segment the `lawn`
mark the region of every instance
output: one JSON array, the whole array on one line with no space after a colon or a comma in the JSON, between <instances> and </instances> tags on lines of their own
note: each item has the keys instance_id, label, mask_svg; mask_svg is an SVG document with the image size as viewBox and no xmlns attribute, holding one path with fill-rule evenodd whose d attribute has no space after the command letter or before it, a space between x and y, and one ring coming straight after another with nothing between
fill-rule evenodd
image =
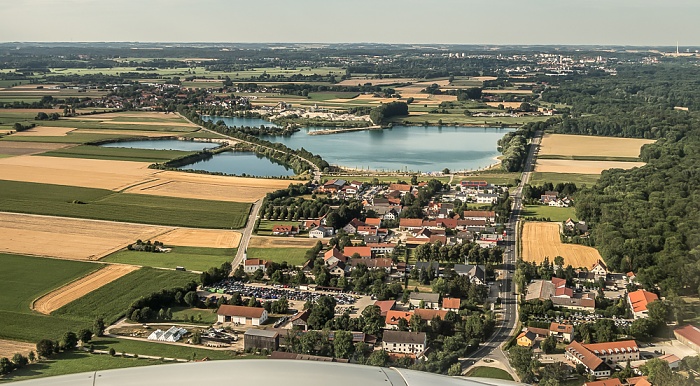
<instances>
[{"instance_id":1,"label":"lawn","mask_svg":"<svg viewBox=\"0 0 700 386\"><path fill-rule=\"evenodd\" d=\"M479 366L472 369L465 375L468 377L477 377L498 379L511 381L515 381L510 374L506 371L498 368Z\"/></svg>"},{"instance_id":2,"label":"lawn","mask_svg":"<svg viewBox=\"0 0 700 386\"><path fill-rule=\"evenodd\" d=\"M195 152L172 150L133 149L129 148L118 148L83 145L74 147L49 151L40 155L45 156L94 159L128 161L147 162L165 162L180 157L195 154Z\"/></svg>"},{"instance_id":3,"label":"lawn","mask_svg":"<svg viewBox=\"0 0 700 386\"><path fill-rule=\"evenodd\" d=\"M212 359L232 359L237 358L232 351L214 350L161 343L155 343L131 340L112 338L101 338L92 342L95 350L108 350L113 347L117 353L125 352L130 354L149 355L160 357L183 359L192 359L195 353L195 359L201 359L205 357Z\"/></svg>"},{"instance_id":4,"label":"lawn","mask_svg":"<svg viewBox=\"0 0 700 386\"><path fill-rule=\"evenodd\" d=\"M155 253L124 250L116 252L102 259L103 261L152 267L169 268L174 268L178 266L184 267L188 270L201 271L205 271L212 267L220 267L223 263L232 261L236 253L237 248L208 248L176 246L172 247L172 251L167 253Z\"/></svg>"},{"instance_id":5,"label":"lawn","mask_svg":"<svg viewBox=\"0 0 700 386\"><path fill-rule=\"evenodd\" d=\"M241 228L245 225L251 204L241 203L144 195L113 192L109 190L0 180L0 189L3 193L3 198L0 202L0 211L72 217L163 225L209 228ZM75 200L86 204L75 204Z\"/></svg>"},{"instance_id":6,"label":"lawn","mask_svg":"<svg viewBox=\"0 0 700 386\"><path fill-rule=\"evenodd\" d=\"M525 217L548 218L552 221L557 222L565 221L570 218L575 220L576 219L574 207L561 208L557 207L552 207L545 205L526 205L521 214Z\"/></svg>"},{"instance_id":7,"label":"lawn","mask_svg":"<svg viewBox=\"0 0 700 386\"><path fill-rule=\"evenodd\" d=\"M600 177L600 175L596 174L559 173L542 172L533 172L529 182L530 185L541 185L546 182L550 182L554 184L570 182L574 183L579 187L584 184L590 186L594 185Z\"/></svg>"},{"instance_id":8,"label":"lawn","mask_svg":"<svg viewBox=\"0 0 700 386\"><path fill-rule=\"evenodd\" d=\"M481 173L471 174L464 176L459 175L454 177L453 183L457 183L463 181L486 181L489 183L496 185L506 185L510 184L515 185L515 180L521 178L521 174L513 172L494 172L490 173L488 172L486 173Z\"/></svg>"},{"instance_id":9,"label":"lawn","mask_svg":"<svg viewBox=\"0 0 700 386\"><path fill-rule=\"evenodd\" d=\"M267 260L272 262L281 263L284 261L291 265L299 266L304 264L306 260L305 256L307 249L301 248L248 248L247 253L247 258L254 258Z\"/></svg>"},{"instance_id":10,"label":"lawn","mask_svg":"<svg viewBox=\"0 0 700 386\"><path fill-rule=\"evenodd\" d=\"M172 307L173 315L173 321L181 321L190 323L190 318L192 315L195 319L195 323L199 323L214 324L217 320L217 315L214 309L209 309L187 308L185 307ZM201 321L199 321L198 316L201 315Z\"/></svg>"},{"instance_id":11,"label":"lawn","mask_svg":"<svg viewBox=\"0 0 700 386\"><path fill-rule=\"evenodd\" d=\"M76 331L84 327L89 327L93 321L86 323L68 318L60 318L42 315L31 310L30 305L37 298L63 285L98 269L99 265L90 263L5 254L0 254L0 321L0 338L4 338L25 341L37 341L43 338L59 339L65 331L71 330Z\"/></svg>"},{"instance_id":12,"label":"lawn","mask_svg":"<svg viewBox=\"0 0 700 386\"><path fill-rule=\"evenodd\" d=\"M143 296L168 288L182 287L192 281L197 279L196 275L186 272L159 270L151 268L142 268L103 286L53 312L52 315L68 317L92 322L99 317L103 317L108 325L120 318L129 306L136 300Z\"/></svg>"}]
</instances>

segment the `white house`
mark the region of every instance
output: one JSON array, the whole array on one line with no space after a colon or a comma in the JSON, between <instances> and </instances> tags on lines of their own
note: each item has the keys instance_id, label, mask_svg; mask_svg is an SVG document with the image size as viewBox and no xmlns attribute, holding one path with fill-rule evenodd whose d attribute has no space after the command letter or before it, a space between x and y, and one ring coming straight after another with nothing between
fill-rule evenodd
<instances>
[{"instance_id":1,"label":"white house","mask_svg":"<svg viewBox=\"0 0 700 386\"><path fill-rule=\"evenodd\" d=\"M422 332L413 332L390 330L386 330L383 334L382 348L386 351L392 353L410 354L417 355L424 352L427 345L426 338L426 334Z\"/></svg>"},{"instance_id":2,"label":"white house","mask_svg":"<svg viewBox=\"0 0 700 386\"><path fill-rule=\"evenodd\" d=\"M248 259L244 261L244 272L250 274L255 273L258 269L262 269L264 273L268 264L268 262L264 260L260 259Z\"/></svg>"},{"instance_id":3,"label":"white house","mask_svg":"<svg viewBox=\"0 0 700 386\"><path fill-rule=\"evenodd\" d=\"M249 325L258 326L264 324L268 317L267 311L263 308L241 306L223 305L219 307L217 314L217 321L220 323L231 323L243 325Z\"/></svg>"},{"instance_id":4,"label":"white house","mask_svg":"<svg viewBox=\"0 0 700 386\"><path fill-rule=\"evenodd\" d=\"M330 237L332 236L334 232L333 228L323 226L319 226L309 231L309 238L319 238Z\"/></svg>"},{"instance_id":5,"label":"white house","mask_svg":"<svg viewBox=\"0 0 700 386\"><path fill-rule=\"evenodd\" d=\"M159 329L156 330L149 335L147 339L150 340L162 341L171 342L176 342L180 340L182 336L186 334L187 330L183 328L173 326L169 329L167 331L163 331Z\"/></svg>"},{"instance_id":6,"label":"white house","mask_svg":"<svg viewBox=\"0 0 700 386\"><path fill-rule=\"evenodd\" d=\"M435 293L423 293L411 292L409 299L410 304L415 308L420 307L422 301L424 308L436 310L440 308L439 301L439 294Z\"/></svg>"},{"instance_id":7,"label":"white house","mask_svg":"<svg viewBox=\"0 0 700 386\"><path fill-rule=\"evenodd\" d=\"M606 265L600 260L599 260L591 267L590 272L594 274L596 280L600 279L601 278L605 279L607 277L607 273L608 273Z\"/></svg>"}]
</instances>

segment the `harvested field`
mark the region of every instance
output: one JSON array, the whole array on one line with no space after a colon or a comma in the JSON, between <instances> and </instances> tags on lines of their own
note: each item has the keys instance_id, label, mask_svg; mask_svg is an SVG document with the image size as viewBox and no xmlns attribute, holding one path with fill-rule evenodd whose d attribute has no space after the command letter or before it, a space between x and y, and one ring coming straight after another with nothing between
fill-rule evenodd
<instances>
[{"instance_id":1,"label":"harvested field","mask_svg":"<svg viewBox=\"0 0 700 386\"><path fill-rule=\"evenodd\" d=\"M586 174L600 174L604 170L616 168L623 169L631 169L635 167L640 167L646 164L643 162L632 162L610 161L594 161L572 160L546 159L539 159L536 161L535 172L567 173Z\"/></svg>"},{"instance_id":2,"label":"harvested field","mask_svg":"<svg viewBox=\"0 0 700 386\"><path fill-rule=\"evenodd\" d=\"M222 230L194 229L182 228L178 228L155 238L167 246L186 246L197 247L220 248L234 248L238 246L242 235L238 232Z\"/></svg>"},{"instance_id":3,"label":"harvested field","mask_svg":"<svg viewBox=\"0 0 700 386\"><path fill-rule=\"evenodd\" d=\"M53 257L77 260L97 260L134 242L138 239L146 240L151 239L172 229L168 227L79 219L7 213L0 213L0 252Z\"/></svg>"},{"instance_id":4,"label":"harvested field","mask_svg":"<svg viewBox=\"0 0 700 386\"><path fill-rule=\"evenodd\" d=\"M107 134L122 135L137 136L154 137L175 136L179 136L183 134L180 132L174 132L152 131L119 130L117 129L79 129L72 132L78 134Z\"/></svg>"},{"instance_id":5,"label":"harvested field","mask_svg":"<svg viewBox=\"0 0 700 386\"><path fill-rule=\"evenodd\" d=\"M35 301L32 305L32 309L46 315L63 306L105 285L122 277L140 268L128 265L120 265L108 264L103 268L84 277L55 290L43 296Z\"/></svg>"},{"instance_id":6,"label":"harvested field","mask_svg":"<svg viewBox=\"0 0 700 386\"><path fill-rule=\"evenodd\" d=\"M484 82L485 81L496 80L499 78L492 76L478 76L476 77L472 77L470 78L476 80Z\"/></svg>"},{"instance_id":7,"label":"harvested field","mask_svg":"<svg viewBox=\"0 0 700 386\"><path fill-rule=\"evenodd\" d=\"M24 131L14 133L13 136L17 137L18 136L65 136L69 132L75 130L75 128L62 127L40 126L35 127Z\"/></svg>"},{"instance_id":8,"label":"harvested field","mask_svg":"<svg viewBox=\"0 0 700 386\"><path fill-rule=\"evenodd\" d=\"M68 144L48 143L26 142L12 142L0 141L0 154L13 155L29 155L62 148L69 146Z\"/></svg>"},{"instance_id":9,"label":"harvested field","mask_svg":"<svg viewBox=\"0 0 700 386\"><path fill-rule=\"evenodd\" d=\"M320 240L318 239L284 237L276 237L252 236L249 242L249 248L303 248L307 249L312 247Z\"/></svg>"},{"instance_id":10,"label":"harvested field","mask_svg":"<svg viewBox=\"0 0 700 386\"><path fill-rule=\"evenodd\" d=\"M584 267L590 267L602 258L598 251L594 248L575 244L565 244L561 242L560 235L560 224L552 222L526 222L524 225L522 239L522 257L524 261L529 261L539 263L547 256L551 263L556 256L563 256L565 265L571 265L575 268Z\"/></svg>"},{"instance_id":11,"label":"harvested field","mask_svg":"<svg viewBox=\"0 0 700 386\"><path fill-rule=\"evenodd\" d=\"M367 83L371 83L373 85L382 85L404 83L411 83L416 81L416 79L410 78L390 78L380 79L358 78L354 78L343 80L335 85L342 86L357 86L358 84L363 85Z\"/></svg>"},{"instance_id":12,"label":"harvested field","mask_svg":"<svg viewBox=\"0 0 700 386\"><path fill-rule=\"evenodd\" d=\"M292 181L286 180L248 178L210 175L148 169L149 162L120 161L38 156L22 156L0 159L0 179L7 180L106 189L131 193L172 197L206 199L233 202L255 202L269 192L288 187ZM9 154L5 149L11 149L16 143L0 143L0 154ZM28 152L33 143L16 147ZM38 152L55 149L55 143L51 149L42 149Z\"/></svg>"},{"instance_id":13,"label":"harvested field","mask_svg":"<svg viewBox=\"0 0 700 386\"><path fill-rule=\"evenodd\" d=\"M523 102L485 102L486 105L493 107L498 107L499 105L503 105L505 109L506 108L518 109L522 103Z\"/></svg>"},{"instance_id":14,"label":"harvested field","mask_svg":"<svg viewBox=\"0 0 700 386\"><path fill-rule=\"evenodd\" d=\"M26 357L30 352L36 350L36 345L31 343L22 342L6 340L0 339L0 358L12 358L13 354L20 353Z\"/></svg>"},{"instance_id":15,"label":"harvested field","mask_svg":"<svg viewBox=\"0 0 700 386\"><path fill-rule=\"evenodd\" d=\"M483 90L482 92L486 94L532 94L532 90L507 89L493 89L491 90Z\"/></svg>"},{"instance_id":16,"label":"harvested field","mask_svg":"<svg viewBox=\"0 0 700 386\"><path fill-rule=\"evenodd\" d=\"M645 144L655 143L655 140L627 138L556 134L545 134L542 140L539 155L546 155L588 156L615 157L639 157L641 148Z\"/></svg>"}]
</instances>

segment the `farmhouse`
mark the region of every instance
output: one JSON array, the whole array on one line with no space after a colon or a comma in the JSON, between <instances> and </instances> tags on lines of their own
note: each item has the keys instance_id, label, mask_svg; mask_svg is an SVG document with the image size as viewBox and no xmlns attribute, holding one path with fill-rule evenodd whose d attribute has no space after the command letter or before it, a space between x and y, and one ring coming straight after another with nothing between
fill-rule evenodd
<instances>
[{"instance_id":1,"label":"farmhouse","mask_svg":"<svg viewBox=\"0 0 700 386\"><path fill-rule=\"evenodd\" d=\"M393 310L389 310L386 314L385 321L385 329L398 329L398 324L400 319L404 319L408 323L413 315L413 312L409 312Z\"/></svg>"},{"instance_id":2,"label":"farmhouse","mask_svg":"<svg viewBox=\"0 0 700 386\"><path fill-rule=\"evenodd\" d=\"M270 330L248 329L244 335L244 349L247 351L257 349L266 349L272 351L279 349L279 334L275 331Z\"/></svg>"},{"instance_id":3,"label":"farmhouse","mask_svg":"<svg viewBox=\"0 0 700 386\"><path fill-rule=\"evenodd\" d=\"M517 345L519 346L528 347L532 347L535 342L536 338L536 334L528 330L527 331L523 331L517 338Z\"/></svg>"},{"instance_id":4,"label":"farmhouse","mask_svg":"<svg viewBox=\"0 0 700 386\"><path fill-rule=\"evenodd\" d=\"M422 332L413 332L388 330L384 332L383 337L382 347L385 351L393 353L419 354L426 350L426 334Z\"/></svg>"},{"instance_id":5,"label":"farmhouse","mask_svg":"<svg viewBox=\"0 0 700 386\"><path fill-rule=\"evenodd\" d=\"M256 326L264 324L268 316L267 311L263 308L241 306L223 305L219 307L217 314L217 321L220 323L231 323L243 325L251 325Z\"/></svg>"},{"instance_id":6,"label":"farmhouse","mask_svg":"<svg viewBox=\"0 0 700 386\"><path fill-rule=\"evenodd\" d=\"M296 234L298 233L298 229L296 226L286 225L276 225L274 226L273 227L272 233L273 235L282 236L286 236Z\"/></svg>"},{"instance_id":7,"label":"farmhouse","mask_svg":"<svg viewBox=\"0 0 700 386\"><path fill-rule=\"evenodd\" d=\"M552 322L549 328L549 335L554 336L559 340L563 340L565 342L571 342L573 335L573 329L574 331L573 325L567 324L563 324Z\"/></svg>"},{"instance_id":8,"label":"farmhouse","mask_svg":"<svg viewBox=\"0 0 700 386\"><path fill-rule=\"evenodd\" d=\"M269 265L269 262L265 260L259 259L247 259L244 263L244 272L247 273L254 273L259 269L263 270L263 272L266 270Z\"/></svg>"},{"instance_id":9,"label":"farmhouse","mask_svg":"<svg viewBox=\"0 0 700 386\"><path fill-rule=\"evenodd\" d=\"M674 330L674 334L677 340L692 349L697 353L700 354L700 329L692 325L687 325L683 327Z\"/></svg>"},{"instance_id":10,"label":"farmhouse","mask_svg":"<svg viewBox=\"0 0 700 386\"><path fill-rule=\"evenodd\" d=\"M635 319L643 318L648 317L648 311L647 307L649 303L658 300L658 296L655 294L641 289L636 291L628 293L627 299Z\"/></svg>"},{"instance_id":11,"label":"farmhouse","mask_svg":"<svg viewBox=\"0 0 700 386\"><path fill-rule=\"evenodd\" d=\"M603 279L607 278L608 269L607 271L607 266L600 260L598 260L592 267L589 272L593 273L596 280Z\"/></svg>"},{"instance_id":12,"label":"farmhouse","mask_svg":"<svg viewBox=\"0 0 700 386\"><path fill-rule=\"evenodd\" d=\"M347 262L347 259L343 253L339 251L336 247L333 247L333 248L329 250L324 253L324 262L326 266L329 266L337 263L338 262Z\"/></svg>"},{"instance_id":13,"label":"farmhouse","mask_svg":"<svg viewBox=\"0 0 700 386\"><path fill-rule=\"evenodd\" d=\"M552 201L556 201L559 193L556 191L546 191L545 193L541 195L541 199L542 203L547 204Z\"/></svg>"},{"instance_id":14,"label":"farmhouse","mask_svg":"<svg viewBox=\"0 0 700 386\"><path fill-rule=\"evenodd\" d=\"M423 226L423 220L419 219L401 218L399 224L400 231L401 230L414 230L421 229Z\"/></svg>"}]
</instances>

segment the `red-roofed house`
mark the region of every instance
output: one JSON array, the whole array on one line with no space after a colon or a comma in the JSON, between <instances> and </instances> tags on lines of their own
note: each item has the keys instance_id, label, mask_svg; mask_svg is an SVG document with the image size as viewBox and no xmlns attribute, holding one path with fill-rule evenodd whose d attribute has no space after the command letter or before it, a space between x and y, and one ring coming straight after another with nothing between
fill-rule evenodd
<instances>
[{"instance_id":1,"label":"red-roofed house","mask_svg":"<svg viewBox=\"0 0 700 386\"><path fill-rule=\"evenodd\" d=\"M486 211L468 210L463 212L463 218L466 220L484 220L493 223L496 221L496 216L495 211Z\"/></svg>"},{"instance_id":2,"label":"red-roofed house","mask_svg":"<svg viewBox=\"0 0 700 386\"><path fill-rule=\"evenodd\" d=\"M411 191L411 185L407 184L390 184L389 189L391 191L398 191L404 194Z\"/></svg>"},{"instance_id":3,"label":"red-roofed house","mask_svg":"<svg viewBox=\"0 0 700 386\"><path fill-rule=\"evenodd\" d=\"M264 324L268 316L266 310L262 308L241 306L223 305L219 307L217 314L217 320L221 323L235 323L243 325L250 324L255 326Z\"/></svg>"},{"instance_id":4,"label":"red-roofed house","mask_svg":"<svg viewBox=\"0 0 700 386\"><path fill-rule=\"evenodd\" d=\"M385 323L385 329L398 329L398 323L399 319L405 319L408 323L413 315L413 312L409 311L410 312L390 310L386 312Z\"/></svg>"},{"instance_id":5,"label":"red-roofed house","mask_svg":"<svg viewBox=\"0 0 700 386\"><path fill-rule=\"evenodd\" d=\"M258 269L262 269L264 273L269 264L270 263L265 260L259 259L248 259L244 261L244 272L247 273L255 273Z\"/></svg>"},{"instance_id":6,"label":"red-roofed house","mask_svg":"<svg viewBox=\"0 0 700 386\"><path fill-rule=\"evenodd\" d=\"M597 381L589 382L584 383L584 386L624 386L618 378L612 378L610 379Z\"/></svg>"},{"instance_id":7,"label":"red-roofed house","mask_svg":"<svg viewBox=\"0 0 700 386\"><path fill-rule=\"evenodd\" d=\"M344 263L348 261L344 254L335 247L324 253L324 262L326 266L330 266L339 262L343 262Z\"/></svg>"},{"instance_id":8,"label":"red-roofed house","mask_svg":"<svg viewBox=\"0 0 700 386\"><path fill-rule=\"evenodd\" d=\"M680 366L681 360L680 358L673 354L667 354L659 357L659 359L668 362L670 368L672 369L676 369Z\"/></svg>"},{"instance_id":9,"label":"red-roofed house","mask_svg":"<svg viewBox=\"0 0 700 386\"><path fill-rule=\"evenodd\" d=\"M396 303L396 301L394 300L389 300L381 301L377 300L374 304L380 308L381 315L382 317L386 317L387 313L392 310Z\"/></svg>"},{"instance_id":10,"label":"red-roofed house","mask_svg":"<svg viewBox=\"0 0 700 386\"><path fill-rule=\"evenodd\" d=\"M365 223L368 226L372 226L378 228L381 226L381 219L379 218L366 218Z\"/></svg>"},{"instance_id":11,"label":"red-roofed house","mask_svg":"<svg viewBox=\"0 0 700 386\"><path fill-rule=\"evenodd\" d=\"M421 229L422 227L423 220L419 219L401 218L399 224L400 229L403 230L412 230Z\"/></svg>"},{"instance_id":12,"label":"red-roofed house","mask_svg":"<svg viewBox=\"0 0 700 386\"><path fill-rule=\"evenodd\" d=\"M415 315L419 316L422 320L426 321L429 326L431 321L435 316L437 316L444 321L446 315L448 311L447 310L425 309L418 308L414 310Z\"/></svg>"},{"instance_id":13,"label":"red-roofed house","mask_svg":"<svg viewBox=\"0 0 700 386\"><path fill-rule=\"evenodd\" d=\"M634 319L636 319L648 317L648 312L647 305L652 302L658 300L658 296L655 294L641 289L636 291L628 293L628 303L634 315Z\"/></svg>"},{"instance_id":14,"label":"red-roofed house","mask_svg":"<svg viewBox=\"0 0 700 386\"><path fill-rule=\"evenodd\" d=\"M588 373L593 375L597 378L608 377L611 375L611 368L606 364L604 360L600 358L577 341L574 341L565 348L565 357L569 360L575 363L584 365Z\"/></svg>"},{"instance_id":15,"label":"red-roofed house","mask_svg":"<svg viewBox=\"0 0 700 386\"><path fill-rule=\"evenodd\" d=\"M273 226L272 234L275 235L289 235L296 234L298 233L298 229L296 226L286 225L277 225Z\"/></svg>"},{"instance_id":16,"label":"red-roofed house","mask_svg":"<svg viewBox=\"0 0 700 386\"><path fill-rule=\"evenodd\" d=\"M356 253L362 258L372 258L372 251L370 247L366 246L346 246L343 251L344 256L347 258L351 258Z\"/></svg>"},{"instance_id":17,"label":"red-roofed house","mask_svg":"<svg viewBox=\"0 0 700 386\"><path fill-rule=\"evenodd\" d=\"M458 312L460 307L461 301L461 299L457 298L443 298L442 305L442 309L445 310Z\"/></svg>"},{"instance_id":18,"label":"red-roofed house","mask_svg":"<svg viewBox=\"0 0 700 386\"><path fill-rule=\"evenodd\" d=\"M695 351L700 355L700 329L692 325L688 325L674 330L674 335L679 341Z\"/></svg>"}]
</instances>

